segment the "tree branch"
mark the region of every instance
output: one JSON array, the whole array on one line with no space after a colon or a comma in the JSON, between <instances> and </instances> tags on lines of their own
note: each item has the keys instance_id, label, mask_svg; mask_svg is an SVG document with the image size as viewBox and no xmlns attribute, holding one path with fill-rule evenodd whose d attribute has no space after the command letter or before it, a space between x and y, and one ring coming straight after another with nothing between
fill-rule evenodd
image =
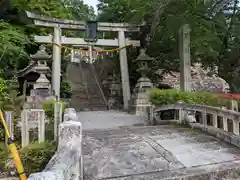
<instances>
[{"instance_id":1,"label":"tree branch","mask_svg":"<svg viewBox=\"0 0 240 180\"><path fill-rule=\"evenodd\" d=\"M7 49L6 45L5 48L0 58L0 62L1 61Z\"/></svg>"}]
</instances>

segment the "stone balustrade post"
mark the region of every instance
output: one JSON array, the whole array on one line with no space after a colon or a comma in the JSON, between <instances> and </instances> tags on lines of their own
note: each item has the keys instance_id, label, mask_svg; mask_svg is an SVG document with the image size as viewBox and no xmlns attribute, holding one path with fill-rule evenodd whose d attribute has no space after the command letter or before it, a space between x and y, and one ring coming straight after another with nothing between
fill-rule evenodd
<instances>
[{"instance_id":1,"label":"stone balustrade post","mask_svg":"<svg viewBox=\"0 0 240 180\"><path fill-rule=\"evenodd\" d=\"M230 109L234 111L237 111L238 113L238 102L235 100L231 100L231 102Z\"/></svg>"},{"instance_id":2,"label":"stone balustrade post","mask_svg":"<svg viewBox=\"0 0 240 180\"><path fill-rule=\"evenodd\" d=\"M233 120L233 133L237 135L240 135L239 128L239 122L235 120Z\"/></svg>"},{"instance_id":3,"label":"stone balustrade post","mask_svg":"<svg viewBox=\"0 0 240 180\"><path fill-rule=\"evenodd\" d=\"M227 118L223 116L222 118L223 124L223 129L226 131L228 131L228 125ZM226 107L222 107L222 109L228 109Z\"/></svg>"},{"instance_id":4,"label":"stone balustrade post","mask_svg":"<svg viewBox=\"0 0 240 180\"><path fill-rule=\"evenodd\" d=\"M201 122L203 125L207 125L207 113L205 111L201 113Z\"/></svg>"},{"instance_id":5,"label":"stone balustrade post","mask_svg":"<svg viewBox=\"0 0 240 180\"><path fill-rule=\"evenodd\" d=\"M183 108L179 109L179 122L181 125L184 120L185 114L185 113L183 109L181 109Z\"/></svg>"},{"instance_id":6,"label":"stone balustrade post","mask_svg":"<svg viewBox=\"0 0 240 180\"><path fill-rule=\"evenodd\" d=\"M179 114L179 123L182 124L183 123L185 119L183 118L185 118L185 114L186 112L181 108L180 107L178 112ZM179 104L183 104L185 102L181 101L176 102Z\"/></svg>"},{"instance_id":7,"label":"stone balustrade post","mask_svg":"<svg viewBox=\"0 0 240 180\"><path fill-rule=\"evenodd\" d=\"M218 123L217 118L218 118L217 114L212 114L213 127L216 128L218 128Z\"/></svg>"},{"instance_id":8,"label":"stone balustrade post","mask_svg":"<svg viewBox=\"0 0 240 180\"><path fill-rule=\"evenodd\" d=\"M227 119L223 117L222 121L223 119L223 129L226 131L228 131L228 126Z\"/></svg>"},{"instance_id":9,"label":"stone balustrade post","mask_svg":"<svg viewBox=\"0 0 240 180\"><path fill-rule=\"evenodd\" d=\"M13 112L11 111L5 111L5 119L8 130L11 138L15 137L14 136L14 127L12 115ZM5 141L6 145L8 141L8 137L6 136L5 136Z\"/></svg>"}]
</instances>

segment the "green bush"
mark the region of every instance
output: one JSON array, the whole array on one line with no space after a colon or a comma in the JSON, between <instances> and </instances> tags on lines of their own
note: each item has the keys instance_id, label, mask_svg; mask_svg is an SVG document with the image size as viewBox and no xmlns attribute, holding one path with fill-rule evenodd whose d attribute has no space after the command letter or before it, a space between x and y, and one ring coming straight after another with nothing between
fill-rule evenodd
<instances>
[{"instance_id":1,"label":"green bush","mask_svg":"<svg viewBox=\"0 0 240 180\"><path fill-rule=\"evenodd\" d=\"M6 158L8 155L7 148L4 143L5 142L0 142L0 172L4 171L5 163L7 158Z\"/></svg>"},{"instance_id":2,"label":"green bush","mask_svg":"<svg viewBox=\"0 0 240 180\"><path fill-rule=\"evenodd\" d=\"M0 121L0 141L4 141L4 130L2 125Z\"/></svg>"},{"instance_id":3,"label":"green bush","mask_svg":"<svg viewBox=\"0 0 240 180\"><path fill-rule=\"evenodd\" d=\"M60 87L60 92L72 92L72 89L70 83L67 81L62 81Z\"/></svg>"},{"instance_id":4,"label":"green bush","mask_svg":"<svg viewBox=\"0 0 240 180\"><path fill-rule=\"evenodd\" d=\"M44 109L45 113L49 118L53 118L54 116L54 104L57 102L54 100L46 100L43 104ZM65 109L65 103L63 102L61 102L63 106L62 110L64 113Z\"/></svg>"},{"instance_id":5,"label":"green bush","mask_svg":"<svg viewBox=\"0 0 240 180\"><path fill-rule=\"evenodd\" d=\"M56 150L56 143L54 142L44 142L42 143L33 143L24 148L20 150L20 154L21 158L26 174L28 175L31 173L39 172L43 170L50 160L51 158L54 154Z\"/></svg>"},{"instance_id":6,"label":"green bush","mask_svg":"<svg viewBox=\"0 0 240 180\"><path fill-rule=\"evenodd\" d=\"M219 106L217 107L225 106L229 106L230 102L230 100L225 99L213 93L207 92L184 92L177 90L172 90L174 89L168 90L164 90L154 89L151 94L151 101L153 104L160 105L173 104L179 101L182 101L189 104L203 104L213 106Z\"/></svg>"}]
</instances>

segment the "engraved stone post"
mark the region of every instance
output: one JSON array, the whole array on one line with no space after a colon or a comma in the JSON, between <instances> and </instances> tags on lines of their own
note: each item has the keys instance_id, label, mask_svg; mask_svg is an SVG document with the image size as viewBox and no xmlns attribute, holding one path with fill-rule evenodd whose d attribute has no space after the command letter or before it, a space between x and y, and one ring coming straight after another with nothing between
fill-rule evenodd
<instances>
[{"instance_id":1,"label":"engraved stone post","mask_svg":"<svg viewBox=\"0 0 240 180\"><path fill-rule=\"evenodd\" d=\"M191 91L191 77L190 68L191 64L190 55L190 28L188 24L186 24L182 26L179 31L179 46L180 64L180 86L182 91Z\"/></svg>"},{"instance_id":2,"label":"engraved stone post","mask_svg":"<svg viewBox=\"0 0 240 180\"><path fill-rule=\"evenodd\" d=\"M45 115L44 110L39 110L38 113L38 142L40 143L45 141Z\"/></svg>"},{"instance_id":3,"label":"engraved stone post","mask_svg":"<svg viewBox=\"0 0 240 180\"><path fill-rule=\"evenodd\" d=\"M124 48L120 50L120 55L119 53L120 59L121 76L122 82L123 97L124 105L124 109L127 110L129 105L130 95L130 90L129 75L128 68L127 55L126 48ZM122 47L126 45L125 40L125 35L124 31L119 31L118 34L119 47Z\"/></svg>"},{"instance_id":4,"label":"engraved stone post","mask_svg":"<svg viewBox=\"0 0 240 180\"><path fill-rule=\"evenodd\" d=\"M57 101L54 105L54 140L57 141L58 135L58 129L59 125L62 121L62 103L58 102Z\"/></svg>"},{"instance_id":5,"label":"engraved stone post","mask_svg":"<svg viewBox=\"0 0 240 180\"><path fill-rule=\"evenodd\" d=\"M12 111L6 111L5 114L5 119L9 133L12 139L14 136L14 126L12 116ZM8 140L6 136L5 139L6 145Z\"/></svg>"},{"instance_id":6,"label":"engraved stone post","mask_svg":"<svg viewBox=\"0 0 240 180\"><path fill-rule=\"evenodd\" d=\"M28 145L29 143L29 136L28 121L28 110L23 110L21 113L21 140L22 148Z\"/></svg>"}]
</instances>

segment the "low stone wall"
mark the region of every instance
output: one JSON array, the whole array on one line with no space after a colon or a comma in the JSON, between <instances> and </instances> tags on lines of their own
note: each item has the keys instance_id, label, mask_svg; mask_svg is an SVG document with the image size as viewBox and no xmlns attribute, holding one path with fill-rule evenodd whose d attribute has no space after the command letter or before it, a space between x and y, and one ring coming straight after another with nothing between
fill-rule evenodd
<instances>
[{"instance_id":1,"label":"low stone wall","mask_svg":"<svg viewBox=\"0 0 240 180\"><path fill-rule=\"evenodd\" d=\"M226 109L204 105L194 104L177 103L175 104L165 105L163 106L155 107L153 111L154 121L152 122L159 124L162 120L157 120L157 115L162 111L174 109L173 110L179 111L179 119L176 121L181 124L185 122L189 124L192 128L198 129L202 131L212 135L220 139L238 147L240 147L240 112L237 112L233 110ZM191 112L191 116L195 119L195 123L190 122L189 120L188 113ZM200 118L198 122L197 123L196 116L196 112L200 113ZM207 120L207 114L209 118ZM172 122L174 121L169 121Z\"/></svg>"},{"instance_id":2,"label":"low stone wall","mask_svg":"<svg viewBox=\"0 0 240 180\"><path fill-rule=\"evenodd\" d=\"M83 180L83 170L82 147L82 124L79 122L77 122L77 118L75 110L71 108L65 110L64 117L64 122L60 124L59 129L59 134L58 147L57 151L43 171L38 173L31 174L28 179L29 180Z\"/></svg>"},{"instance_id":3,"label":"low stone wall","mask_svg":"<svg viewBox=\"0 0 240 180\"><path fill-rule=\"evenodd\" d=\"M227 132L221 129L209 126L204 125L199 123L190 123L190 126L193 128L198 129L209 134L218 138L235 146L240 147L240 136L238 135L236 135L230 132Z\"/></svg>"}]
</instances>

